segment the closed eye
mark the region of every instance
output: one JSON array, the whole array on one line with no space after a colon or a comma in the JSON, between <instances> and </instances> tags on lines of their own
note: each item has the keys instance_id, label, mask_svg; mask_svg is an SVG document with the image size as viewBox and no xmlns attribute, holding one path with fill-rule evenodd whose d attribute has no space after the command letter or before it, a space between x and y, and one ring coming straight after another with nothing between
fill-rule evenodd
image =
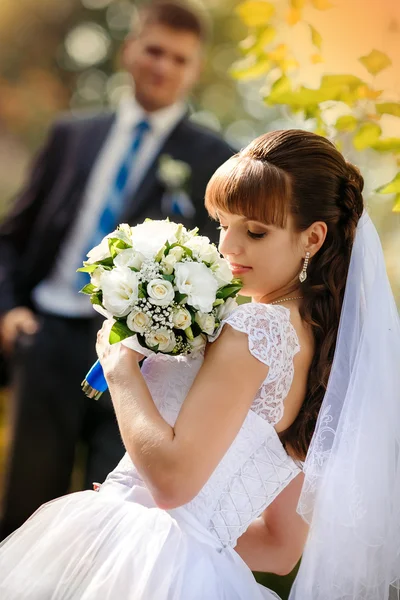
<instances>
[{"instance_id":1,"label":"closed eye","mask_svg":"<svg viewBox=\"0 0 400 600\"><path fill-rule=\"evenodd\" d=\"M247 232L248 236L252 238L253 239L261 239L265 237L266 236L266 232L260 233L255 233L248 230Z\"/></svg>"}]
</instances>

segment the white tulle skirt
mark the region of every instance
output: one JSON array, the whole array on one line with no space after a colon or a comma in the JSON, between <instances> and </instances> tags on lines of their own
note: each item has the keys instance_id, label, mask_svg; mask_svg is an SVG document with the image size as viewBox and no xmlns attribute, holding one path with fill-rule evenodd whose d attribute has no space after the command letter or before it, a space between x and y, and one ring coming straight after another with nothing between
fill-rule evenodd
<instances>
[{"instance_id":1,"label":"white tulle skirt","mask_svg":"<svg viewBox=\"0 0 400 600\"><path fill-rule=\"evenodd\" d=\"M138 502L127 501L115 494L88 491L71 494L44 505L19 529L0 545L0 600L267 600L277 600L276 594L257 584L250 570L233 549L221 547L216 539L184 508L168 511L146 505L145 491L140 487Z\"/></svg>"}]
</instances>

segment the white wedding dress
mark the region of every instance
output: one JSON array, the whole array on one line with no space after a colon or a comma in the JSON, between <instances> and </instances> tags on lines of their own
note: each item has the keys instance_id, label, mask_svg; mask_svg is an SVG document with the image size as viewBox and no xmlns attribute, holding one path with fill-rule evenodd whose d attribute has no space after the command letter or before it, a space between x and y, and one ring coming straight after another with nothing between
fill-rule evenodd
<instances>
[{"instance_id":1,"label":"white wedding dress","mask_svg":"<svg viewBox=\"0 0 400 600\"><path fill-rule=\"evenodd\" d=\"M293 357L299 350L298 338L289 319L289 310L278 305L249 304L238 307L224 322L248 335L249 350L256 358L269 366L269 372L235 440L199 494L188 504L173 510L158 509L127 453L98 491L85 491L68 495L44 505L19 529L0 546L0 599L5 600L269 600L278 598L275 593L257 584L250 570L234 550L238 538L301 470L286 453L273 426L282 417L285 398L293 380ZM203 361L203 357L170 357L157 354L145 360L142 371L155 403L167 422L173 426L184 400Z\"/></svg>"}]
</instances>

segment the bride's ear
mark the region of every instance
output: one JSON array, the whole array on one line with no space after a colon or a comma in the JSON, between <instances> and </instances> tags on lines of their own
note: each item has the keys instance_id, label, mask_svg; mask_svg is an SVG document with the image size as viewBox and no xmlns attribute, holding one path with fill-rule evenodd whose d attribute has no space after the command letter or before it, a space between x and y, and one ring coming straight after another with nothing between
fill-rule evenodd
<instances>
[{"instance_id":1,"label":"bride's ear","mask_svg":"<svg viewBox=\"0 0 400 600\"><path fill-rule=\"evenodd\" d=\"M322 246L326 238L327 232L327 226L325 222L321 221L317 221L312 224L308 229L302 232L302 245L305 252L309 252L311 257L315 255L319 250Z\"/></svg>"}]
</instances>

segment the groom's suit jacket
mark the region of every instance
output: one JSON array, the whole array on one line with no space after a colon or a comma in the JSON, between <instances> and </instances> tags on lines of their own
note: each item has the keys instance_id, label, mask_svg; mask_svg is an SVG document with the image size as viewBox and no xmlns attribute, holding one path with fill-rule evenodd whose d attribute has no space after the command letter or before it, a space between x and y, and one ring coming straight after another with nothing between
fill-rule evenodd
<instances>
[{"instance_id":1,"label":"groom's suit jacket","mask_svg":"<svg viewBox=\"0 0 400 600\"><path fill-rule=\"evenodd\" d=\"M89 117L68 117L60 120L53 125L47 142L35 162L29 182L18 198L7 218L0 226L0 315L13 307L21 305L31 306L31 292L50 272L65 237L74 221L78 216L87 180L102 146L105 142L116 117L113 112ZM120 221L134 225L148 217L156 219L170 216L171 220L177 220L189 227L198 226L201 232L216 238L216 227L209 218L204 207L204 194L207 183L214 171L233 154L233 150L217 135L193 123L185 116L175 127L166 139L135 192L126 201ZM164 214L161 209L161 202L166 189L157 176L158 160L161 154L167 154L186 163L191 167L190 198L196 211L191 219Z\"/></svg>"}]
</instances>

